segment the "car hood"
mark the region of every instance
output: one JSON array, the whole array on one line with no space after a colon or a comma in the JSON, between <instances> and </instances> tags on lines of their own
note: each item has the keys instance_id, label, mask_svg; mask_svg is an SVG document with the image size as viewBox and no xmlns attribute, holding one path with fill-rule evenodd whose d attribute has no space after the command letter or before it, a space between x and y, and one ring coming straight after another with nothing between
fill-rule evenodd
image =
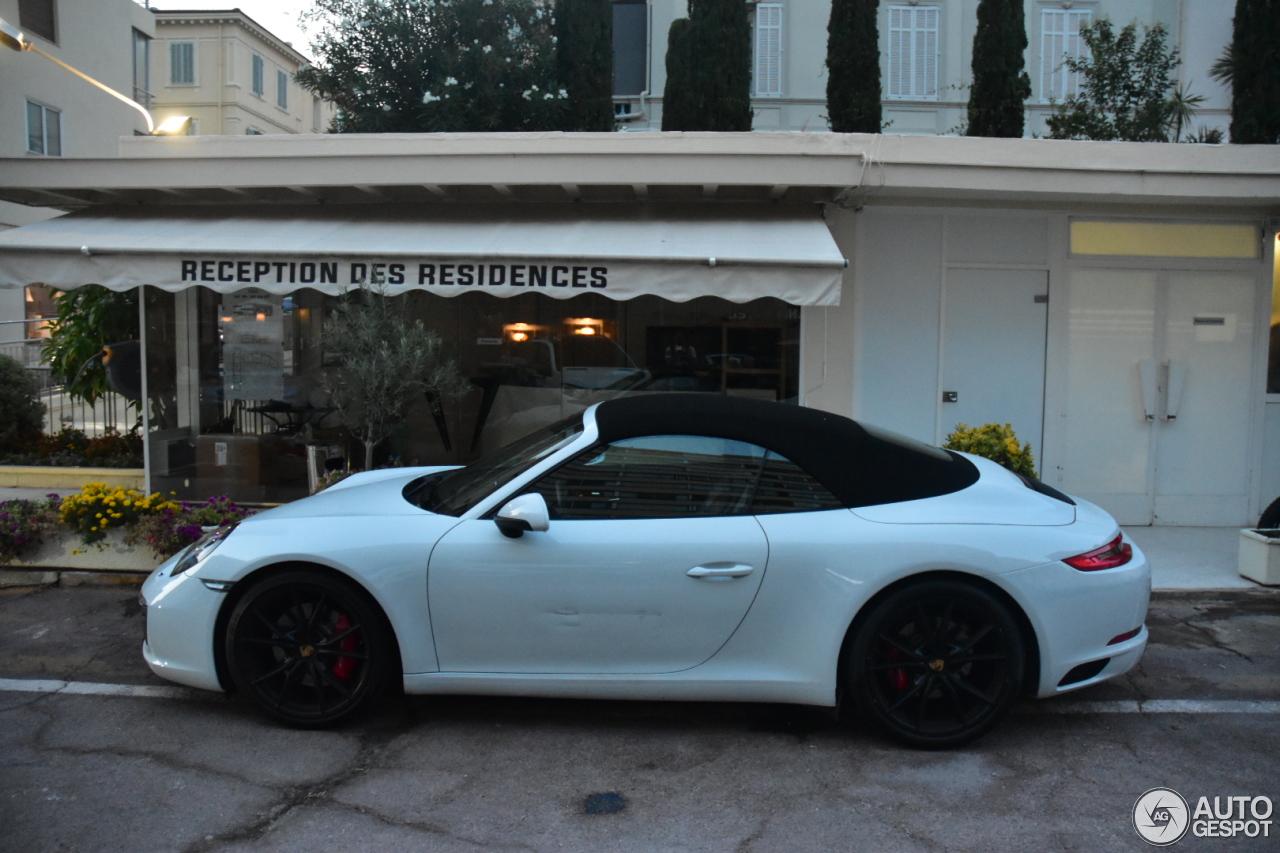
<instances>
[{"instance_id":1,"label":"car hood","mask_svg":"<svg viewBox=\"0 0 1280 853\"><path fill-rule=\"evenodd\" d=\"M955 493L918 500L852 509L857 516L873 522L911 524L970 524L1036 526L1061 526L1073 524L1077 507L1031 489L1016 475L994 462L968 454L962 454L979 469L980 478L970 486Z\"/></svg>"},{"instance_id":2,"label":"car hood","mask_svg":"<svg viewBox=\"0 0 1280 853\"><path fill-rule=\"evenodd\" d=\"M457 466L435 466L379 470L354 475L315 495L277 507L254 516L246 522L305 517L339 517L431 514L404 499L402 492L408 483L426 474Z\"/></svg>"}]
</instances>

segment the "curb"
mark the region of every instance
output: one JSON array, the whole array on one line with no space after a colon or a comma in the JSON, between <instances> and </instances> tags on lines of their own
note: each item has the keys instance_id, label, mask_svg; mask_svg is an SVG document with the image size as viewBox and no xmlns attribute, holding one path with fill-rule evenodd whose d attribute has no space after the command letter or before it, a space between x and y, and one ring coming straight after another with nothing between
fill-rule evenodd
<instances>
[{"instance_id":1,"label":"curb","mask_svg":"<svg viewBox=\"0 0 1280 853\"><path fill-rule=\"evenodd\" d=\"M87 585L98 586L125 585L139 585L145 581L149 573L127 572L116 570L34 570L0 570L0 589L21 587L60 586L67 587Z\"/></svg>"}]
</instances>

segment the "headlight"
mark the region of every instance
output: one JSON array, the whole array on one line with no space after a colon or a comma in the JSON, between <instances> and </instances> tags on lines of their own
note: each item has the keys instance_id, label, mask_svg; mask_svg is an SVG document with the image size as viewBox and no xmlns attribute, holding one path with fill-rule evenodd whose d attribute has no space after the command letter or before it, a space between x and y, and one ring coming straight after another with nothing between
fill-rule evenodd
<instances>
[{"instance_id":1,"label":"headlight","mask_svg":"<svg viewBox=\"0 0 1280 853\"><path fill-rule=\"evenodd\" d=\"M175 577L187 571L202 561L217 548L234 529L238 525L232 524L204 534L184 551L172 571L171 576Z\"/></svg>"}]
</instances>

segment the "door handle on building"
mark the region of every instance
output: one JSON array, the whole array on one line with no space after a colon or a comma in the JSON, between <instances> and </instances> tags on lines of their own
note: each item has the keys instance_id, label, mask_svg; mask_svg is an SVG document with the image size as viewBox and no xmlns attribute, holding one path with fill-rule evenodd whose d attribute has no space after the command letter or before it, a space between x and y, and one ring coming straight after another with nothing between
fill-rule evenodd
<instances>
[{"instance_id":1,"label":"door handle on building","mask_svg":"<svg viewBox=\"0 0 1280 853\"><path fill-rule=\"evenodd\" d=\"M1186 366L1182 361L1169 359L1165 361L1163 365L1165 373L1166 389L1165 412L1164 416L1167 421L1174 421L1177 417L1184 386L1186 374Z\"/></svg>"},{"instance_id":2,"label":"door handle on building","mask_svg":"<svg viewBox=\"0 0 1280 853\"><path fill-rule=\"evenodd\" d=\"M1154 421L1156 417L1159 395L1160 366L1154 359L1146 358L1138 362L1142 401L1143 408L1146 421Z\"/></svg>"}]
</instances>

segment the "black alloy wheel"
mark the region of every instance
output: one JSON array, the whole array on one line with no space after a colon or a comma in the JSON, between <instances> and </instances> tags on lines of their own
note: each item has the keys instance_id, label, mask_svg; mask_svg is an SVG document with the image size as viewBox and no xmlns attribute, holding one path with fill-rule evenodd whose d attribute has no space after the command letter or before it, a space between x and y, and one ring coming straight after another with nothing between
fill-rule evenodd
<instances>
[{"instance_id":1,"label":"black alloy wheel","mask_svg":"<svg viewBox=\"0 0 1280 853\"><path fill-rule=\"evenodd\" d=\"M254 585L236 605L228 623L225 652L229 670L239 691L255 700L267 714L290 725L311 728L336 724L359 712L386 687L397 659L393 639L376 607L352 585L319 573L289 572L270 577Z\"/></svg>"},{"instance_id":2,"label":"black alloy wheel","mask_svg":"<svg viewBox=\"0 0 1280 853\"><path fill-rule=\"evenodd\" d=\"M859 631L847 661L846 682L859 709L893 737L912 746L927 748L955 747L973 741L999 723L1020 695L1025 670L1024 645L1017 625L1004 604L978 587L956 581L927 581L897 590L876 605Z\"/></svg>"}]
</instances>

